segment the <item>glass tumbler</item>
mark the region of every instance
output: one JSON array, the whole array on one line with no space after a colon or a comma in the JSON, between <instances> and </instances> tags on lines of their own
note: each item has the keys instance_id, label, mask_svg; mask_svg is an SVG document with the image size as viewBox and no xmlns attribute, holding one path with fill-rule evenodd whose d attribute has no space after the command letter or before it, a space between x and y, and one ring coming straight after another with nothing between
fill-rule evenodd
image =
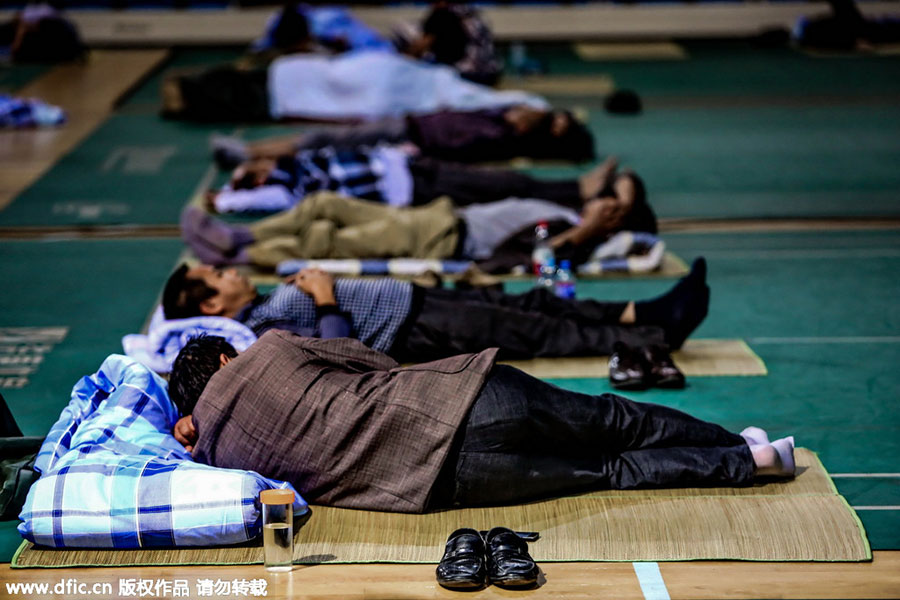
<instances>
[{"instance_id":1,"label":"glass tumbler","mask_svg":"<svg viewBox=\"0 0 900 600\"><path fill-rule=\"evenodd\" d=\"M293 513L294 491L284 489L271 489L260 492L260 500L262 505L263 527L264 565L269 572L283 572L292 570L293 542Z\"/></svg>"}]
</instances>

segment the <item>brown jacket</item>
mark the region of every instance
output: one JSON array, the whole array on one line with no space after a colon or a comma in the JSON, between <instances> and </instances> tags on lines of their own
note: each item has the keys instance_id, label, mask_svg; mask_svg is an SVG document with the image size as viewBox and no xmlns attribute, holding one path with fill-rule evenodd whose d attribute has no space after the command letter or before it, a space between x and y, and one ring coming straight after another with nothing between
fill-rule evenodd
<instances>
[{"instance_id":1,"label":"brown jacket","mask_svg":"<svg viewBox=\"0 0 900 600\"><path fill-rule=\"evenodd\" d=\"M394 360L368 348L355 339L341 338L327 340L301 337L282 331L270 331L213 376L192 413L199 437L193 452L195 460L220 467L254 470L268 477L290 481L309 502L326 505L397 512L422 512L455 435L493 365L496 349L400 368Z\"/></svg>"}]
</instances>

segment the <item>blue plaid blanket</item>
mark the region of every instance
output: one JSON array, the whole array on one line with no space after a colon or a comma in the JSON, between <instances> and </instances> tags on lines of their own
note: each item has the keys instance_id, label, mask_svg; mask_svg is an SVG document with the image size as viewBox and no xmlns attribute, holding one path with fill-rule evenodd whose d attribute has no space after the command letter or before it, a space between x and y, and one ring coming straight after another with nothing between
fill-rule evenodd
<instances>
[{"instance_id":1,"label":"blue plaid blanket","mask_svg":"<svg viewBox=\"0 0 900 600\"><path fill-rule=\"evenodd\" d=\"M20 516L19 533L36 544L57 548L74 547L133 548L236 544L259 537L262 525L258 496L260 491L273 488L290 488L290 484L265 478L253 472L222 469L196 463L170 433L179 416L167 394L165 381L140 363L121 355L110 355L95 374L84 378L73 388L72 399L50 431L38 455L35 467L42 475L29 492ZM298 493L294 508L297 515L309 509Z\"/></svg>"},{"instance_id":2,"label":"blue plaid blanket","mask_svg":"<svg viewBox=\"0 0 900 600\"><path fill-rule=\"evenodd\" d=\"M18 98L4 94L0 94L0 129L7 128L23 128L41 126L52 126L59 125L65 122L66 118L65 112L60 108L43 102L37 99L30 98L26 99Z\"/></svg>"}]
</instances>

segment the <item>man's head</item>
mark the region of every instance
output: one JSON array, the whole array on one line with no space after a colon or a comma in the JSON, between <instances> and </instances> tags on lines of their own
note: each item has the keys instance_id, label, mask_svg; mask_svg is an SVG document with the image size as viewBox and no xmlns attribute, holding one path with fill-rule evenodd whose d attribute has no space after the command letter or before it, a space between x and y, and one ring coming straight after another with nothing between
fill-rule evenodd
<instances>
[{"instance_id":1,"label":"man's head","mask_svg":"<svg viewBox=\"0 0 900 600\"><path fill-rule=\"evenodd\" d=\"M441 64L454 64L465 57L466 47L468 39L464 24L458 15L445 3L438 3L425 20L422 27L423 34L431 40L430 49L435 61Z\"/></svg>"},{"instance_id":2,"label":"man's head","mask_svg":"<svg viewBox=\"0 0 900 600\"><path fill-rule=\"evenodd\" d=\"M169 395L182 417L190 415L207 384L214 374L239 353L223 337L201 335L188 341L176 357L169 379Z\"/></svg>"},{"instance_id":3,"label":"man's head","mask_svg":"<svg viewBox=\"0 0 900 600\"><path fill-rule=\"evenodd\" d=\"M236 317L240 310L255 298L258 292L251 282L234 268L223 269L205 265L190 268L183 263L169 278L164 290L162 302L164 313L167 319L188 318L198 316L215 316Z\"/></svg>"},{"instance_id":4,"label":"man's head","mask_svg":"<svg viewBox=\"0 0 900 600\"><path fill-rule=\"evenodd\" d=\"M287 2L279 15L276 26L272 31L272 43L276 49L286 52L303 50L310 41L310 34L308 21L298 8L296 2Z\"/></svg>"},{"instance_id":5,"label":"man's head","mask_svg":"<svg viewBox=\"0 0 900 600\"><path fill-rule=\"evenodd\" d=\"M577 161L591 160L595 157L594 140L593 136L587 127L574 116L570 111L557 109L547 113L543 119L534 127L535 142L540 144L537 149L540 155L557 158L561 157Z\"/></svg>"}]
</instances>

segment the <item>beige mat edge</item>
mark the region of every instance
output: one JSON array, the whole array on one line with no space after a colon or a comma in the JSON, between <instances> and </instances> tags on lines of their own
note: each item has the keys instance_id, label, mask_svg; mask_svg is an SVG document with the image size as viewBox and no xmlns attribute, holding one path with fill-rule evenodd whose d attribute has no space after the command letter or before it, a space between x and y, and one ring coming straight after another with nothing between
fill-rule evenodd
<instances>
[{"instance_id":1,"label":"beige mat edge","mask_svg":"<svg viewBox=\"0 0 900 600\"><path fill-rule=\"evenodd\" d=\"M688 54L684 47L674 42L660 41L656 42L613 42L609 43L593 42L580 42L573 44L573 49L576 55L583 61L630 61L653 60L684 60L688 58Z\"/></svg>"},{"instance_id":2,"label":"beige mat edge","mask_svg":"<svg viewBox=\"0 0 900 600\"><path fill-rule=\"evenodd\" d=\"M498 88L502 90L519 90L547 96L562 95L585 96L605 96L615 91L615 82L608 74L594 74L584 76L576 75L545 75L523 76L519 77L511 76L503 78Z\"/></svg>"},{"instance_id":3,"label":"beige mat edge","mask_svg":"<svg viewBox=\"0 0 900 600\"><path fill-rule=\"evenodd\" d=\"M296 564L343 563L437 563L444 536L455 527L505 524L514 528L542 531L545 543L531 544L536 560L547 562L585 562L713 560L839 561L852 562L871 560L871 550L857 515L838 492L816 453L798 447L796 457L799 470L795 480L741 488L692 488L664 490L609 491L508 507L448 511L423 515L412 515L313 507L313 518L297 535ZM13 568L43 568L86 566L253 564L261 562L260 547L129 551L93 550L34 550L25 542L13 558ZM609 545L638 537L658 548L653 552L629 546L619 556L609 553ZM406 555L403 559L385 557L387 543ZM337 560L340 552L357 553L355 560ZM410 535L410 541L401 545L395 543L396 535ZM724 534L716 529L737 524L745 524ZM788 549L769 541L783 536ZM38 564L49 558L66 560L53 564ZM638 531L634 524L657 520ZM372 534L362 534L367 542L360 542L360 532L368 527ZM648 503L656 504L656 516L648 510ZM697 550L698 539L707 553ZM685 531L669 529L673 523ZM660 543L660 532L668 536ZM428 521L439 525L427 528ZM319 536L319 541L303 539ZM576 537L579 544L569 546ZM580 535L591 530L591 536Z\"/></svg>"},{"instance_id":4,"label":"beige mat edge","mask_svg":"<svg viewBox=\"0 0 900 600\"><path fill-rule=\"evenodd\" d=\"M688 339L682 348L672 354L675 364L687 377L706 376L768 376L766 364L747 344L743 339ZM504 362L538 378L606 378L608 374L608 357L540 358L536 359Z\"/></svg>"}]
</instances>

